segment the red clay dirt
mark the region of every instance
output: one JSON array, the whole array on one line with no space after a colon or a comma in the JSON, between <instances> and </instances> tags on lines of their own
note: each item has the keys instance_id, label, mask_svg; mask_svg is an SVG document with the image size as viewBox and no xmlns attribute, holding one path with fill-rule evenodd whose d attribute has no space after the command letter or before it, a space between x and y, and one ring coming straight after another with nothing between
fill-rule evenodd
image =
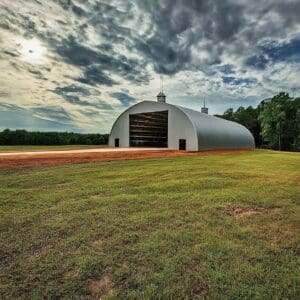
<instances>
[{"instance_id":1,"label":"red clay dirt","mask_svg":"<svg viewBox=\"0 0 300 300\"><path fill-rule=\"evenodd\" d=\"M22 155L10 156L4 157L0 157L0 169L7 169L24 168L44 166L54 166L78 163L85 163L103 161L128 160L133 159L161 158L182 156L201 155L208 155L240 153L245 152L250 150L220 150L208 151L192 152L188 151L166 150L147 150L143 151L124 151L112 152L90 153L68 153L58 154Z\"/></svg>"}]
</instances>

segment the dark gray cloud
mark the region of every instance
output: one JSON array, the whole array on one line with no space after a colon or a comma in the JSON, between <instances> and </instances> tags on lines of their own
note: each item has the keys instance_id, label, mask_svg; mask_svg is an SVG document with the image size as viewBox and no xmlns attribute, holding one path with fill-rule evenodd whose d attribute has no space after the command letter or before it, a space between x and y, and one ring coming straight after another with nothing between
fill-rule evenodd
<instances>
[{"instance_id":1,"label":"dark gray cloud","mask_svg":"<svg viewBox=\"0 0 300 300\"><path fill-rule=\"evenodd\" d=\"M36 116L40 116L40 117L53 120L58 122L65 123L69 123L73 120L69 113L64 109L60 107L35 107L31 108L31 110Z\"/></svg>"},{"instance_id":2,"label":"dark gray cloud","mask_svg":"<svg viewBox=\"0 0 300 300\"><path fill-rule=\"evenodd\" d=\"M65 59L65 61L71 64L79 66L83 69L83 77L75 79L83 83L93 85L98 84L111 86L118 83L106 73L109 72L118 75L127 80L137 83L148 82L149 80L149 76L145 69L145 64L136 59L129 58L122 54L117 53L110 48L107 43L103 46L100 45L94 49L78 42L73 36L69 36L68 39L62 40L59 45L57 45L55 49L60 56ZM108 51L111 53L106 54Z\"/></svg>"},{"instance_id":3,"label":"dark gray cloud","mask_svg":"<svg viewBox=\"0 0 300 300\"><path fill-rule=\"evenodd\" d=\"M59 87L55 88L52 92L63 97L65 101L72 104L85 107L92 107L100 109L112 109L112 107L107 103L100 100L96 102L92 102L80 99L82 98L80 97L88 97L92 95L94 95L98 96L101 94L99 91L92 89L91 90L75 85L68 85L70 86Z\"/></svg>"},{"instance_id":4,"label":"dark gray cloud","mask_svg":"<svg viewBox=\"0 0 300 300\"><path fill-rule=\"evenodd\" d=\"M92 0L54 0L50 1L34 0L0 0L0 55L4 66L11 69L1 77L24 78L28 80L21 88L28 91L28 101L50 103L54 93L63 104L92 117L99 110L115 110L103 96L107 94L117 99L126 107L136 101L131 95L137 91L141 95L149 95L151 80L161 74L169 75L175 82L172 87L185 86L186 90L173 90L175 98L180 93L191 95L202 89L207 93L219 92L223 101L229 101L228 95L238 94L247 98L249 94L243 94L242 88L259 88L258 94L270 93L285 85L294 89L300 87L296 80L299 76L300 52L300 35L299 26L300 2L296 0L237 1L191 0L112 1ZM47 50L45 56L46 64L31 64L23 58L18 42L22 39L37 39ZM56 114L67 121L68 116L52 108L48 111L30 111L51 118ZM2 98L16 97L8 94L0 94ZM277 66L282 65L282 73L278 74ZM189 76L189 83L183 82L184 76ZM14 90L9 85L4 91ZM286 79L290 75L289 79L282 83L280 78ZM69 117L73 114L68 111ZM101 89L102 93L96 91Z\"/></svg>"},{"instance_id":5,"label":"dark gray cloud","mask_svg":"<svg viewBox=\"0 0 300 300\"><path fill-rule=\"evenodd\" d=\"M0 110L3 111L21 110L24 110L24 108L20 107L20 106L8 103L0 103Z\"/></svg>"},{"instance_id":6,"label":"dark gray cloud","mask_svg":"<svg viewBox=\"0 0 300 300\"><path fill-rule=\"evenodd\" d=\"M172 75L185 70L203 70L212 65L221 64L223 52L235 54L246 52L250 45L258 44L261 39L266 37L283 38L299 24L299 16L300 8L299 1L284 2L277 0L261 2L262 1L208 1L200 0L194 1L176 0L124 1L118 5L113 1L109 4L99 1L88 2L77 0L55 0L77 23L77 31L72 35L64 36L51 31L42 19L38 25L36 18L21 13L17 14L10 7L5 7L7 16L4 28L21 26L27 36L34 35L48 42L49 46L67 62L83 69L83 77L77 78L80 82L92 85L97 84L111 86L118 83L111 78L111 74L115 74L127 80L138 84L143 83L148 83L151 77L146 70L147 65L152 66L157 73ZM265 64L263 56L259 54L261 49L257 49L257 53L245 59L245 66L254 65L262 69ZM88 28L93 28L102 38L102 42L92 47L86 43ZM130 51L139 54L134 59L123 53L116 51L114 47L120 45ZM142 33L138 32L138 28L125 26L127 22L139 16L136 25L144 29ZM67 29L72 25L66 20L57 19L63 26L62 30ZM197 51L205 51L209 54L204 58L197 55ZM37 0L37 6L42 7L42 3ZM258 25L257 20L266 20Z\"/></svg>"},{"instance_id":7,"label":"dark gray cloud","mask_svg":"<svg viewBox=\"0 0 300 300\"><path fill-rule=\"evenodd\" d=\"M117 82L111 78L103 71L102 70L101 65L91 65L84 69L84 71L83 76L74 79L79 82L93 86L98 84L101 85L112 86L117 84Z\"/></svg>"},{"instance_id":8,"label":"dark gray cloud","mask_svg":"<svg viewBox=\"0 0 300 300\"><path fill-rule=\"evenodd\" d=\"M129 106L134 102L135 98L131 96L124 92L113 92L115 93L111 93L110 96L117 99L121 102L123 106Z\"/></svg>"},{"instance_id":9,"label":"dark gray cloud","mask_svg":"<svg viewBox=\"0 0 300 300\"><path fill-rule=\"evenodd\" d=\"M222 65L217 68L224 74L233 74L235 73L234 68L235 67L231 64L224 64L226 65Z\"/></svg>"},{"instance_id":10,"label":"dark gray cloud","mask_svg":"<svg viewBox=\"0 0 300 300\"><path fill-rule=\"evenodd\" d=\"M78 43L74 36L69 36L68 38L61 41L60 44L56 45L56 52L62 57L69 63L75 65L81 66L83 67L88 66L96 62L107 64L109 60L109 56L105 55L98 51L94 50L89 47L82 44Z\"/></svg>"},{"instance_id":11,"label":"dark gray cloud","mask_svg":"<svg viewBox=\"0 0 300 300\"><path fill-rule=\"evenodd\" d=\"M257 54L257 55L252 56L246 59L245 62L247 66L256 68L261 70L265 69L268 64L269 60L268 59L265 55L261 54Z\"/></svg>"},{"instance_id":12,"label":"dark gray cloud","mask_svg":"<svg viewBox=\"0 0 300 300\"><path fill-rule=\"evenodd\" d=\"M221 63L220 57L224 49L220 47L220 43L225 42L229 42L236 38L236 35L245 22L242 6L228 1L191 1L187 3L186 1L176 1L176 6L172 0L162 1L139 1L138 4L145 13L149 15L154 28L154 32L151 36L136 40L136 46L138 50L146 56L153 65L156 72L171 75L183 70L194 70L204 63L210 65ZM210 57L199 61L198 65L193 65L192 47L198 46L199 42L204 42L200 50L209 50Z\"/></svg>"},{"instance_id":13,"label":"dark gray cloud","mask_svg":"<svg viewBox=\"0 0 300 300\"><path fill-rule=\"evenodd\" d=\"M5 50L4 52L3 50L3 54L13 57L17 57L19 55L17 53L10 51Z\"/></svg>"},{"instance_id":14,"label":"dark gray cloud","mask_svg":"<svg viewBox=\"0 0 300 300\"><path fill-rule=\"evenodd\" d=\"M80 87L82 86L78 86L74 84L72 85L62 87L58 87L55 89L55 93L63 95L70 93L77 93L81 95L88 96L92 95L91 94L90 90L86 88ZM98 92L99 94L101 93L99 92Z\"/></svg>"},{"instance_id":15,"label":"dark gray cloud","mask_svg":"<svg viewBox=\"0 0 300 300\"><path fill-rule=\"evenodd\" d=\"M67 94L63 95L64 99L68 102L72 104L74 104L82 106L95 106L93 105L89 102L84 100L80 100L79 96L74 95L70 95Z\"/></svg>"},{"instance_id":16,"label":"dark gray cloud","mask_svg":"<svg viewBox=\"0 0 300 300\"><path fill-rule=\"evenodd\" d=\"M84 11L81 7L74 5L72 5L72 10L77 16L81 17L86 15L85 9Z\"/></svg>"},{"instance_id":17,"label":"dark gray cloud","mask_svg":"<svg viewBox=\"0 0 300 300\"><path fill-rule=\"evenodd\" d=\"M257 45L261 39L273 37L278 38L283 38L300 23L299 18L300 8L299 1L284 2L280 1L268 1L264 3L260 1L242 2L234 1L189 1L179 0L175 1L169 0L163 1L156 0L152 1L139 1L138 4L145 14L149 14L154 31L150 36L137 39L135 44L138 49L151 63L157 73L174 74L183 70L207 69L211 65L220 64L224 53L244 56L251 45ZM192 47L196 47L200 50L206 50L209 55L205 58L196 57L191 52ZM263 64L263 56L259 56L255 62L260 68ZM253 58L249 58L245 65L250 64ZM193 62L198 60L198 64Z\"/></svg>"}]
</instances>

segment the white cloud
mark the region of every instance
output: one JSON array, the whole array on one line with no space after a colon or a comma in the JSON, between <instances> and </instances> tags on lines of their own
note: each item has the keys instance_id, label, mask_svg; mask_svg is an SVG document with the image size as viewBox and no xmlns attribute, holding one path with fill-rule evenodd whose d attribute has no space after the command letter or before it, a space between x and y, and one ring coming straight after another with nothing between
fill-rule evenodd
<instances>
[{"instance_id":1,"label":"white cloud","mask_svg":"<svg viewBox=\"0 0 300 300\"><path fill-rule=\"evenodd\" d=\"M220 113L229 106L256 104L258 100L272 95L282 89L297 94L300 90L300 72L299 61L270 61L263 70L245 64L246 59L259 53L259 46L272 42L281 44L300 37L300 25L295 16L295 1L289 1L283 10L281 1L223 1L219 3L198 1L192 5L185 1L174 2L169 0L144 2L140 1L88 1L72 0L70 6L60 0L46 1L2 0L0 6L0 61L1 74L0 79L0 102L23 107L29 110L38 107L59 107L67 112L72 124L85 130L99 132L108 132L117 115L126 108L120 101L110 96L113 93L128 90L127 94L134 97L135 101L154 100L160 88L160 75L156 72L165 72L164 87L169 102L199 109L205 96L211 106L211 112ZM78 97L79 101L69 101L61 95L53 92L56 88L74 85L92 91L87 95L72 93L68 96ZM34 114L41 118L55 120L55 115L47 111ZM231 65L234 71L230 74L224 73L220 68L225 65ZM227 83L222 79L227 76L237 78L233 82ZM86 73L88 64L95 67L95 72ZM83 76L95 76L90 81ZM100 81L100 74L107 82Z\"/></svg>"}]
</instances>

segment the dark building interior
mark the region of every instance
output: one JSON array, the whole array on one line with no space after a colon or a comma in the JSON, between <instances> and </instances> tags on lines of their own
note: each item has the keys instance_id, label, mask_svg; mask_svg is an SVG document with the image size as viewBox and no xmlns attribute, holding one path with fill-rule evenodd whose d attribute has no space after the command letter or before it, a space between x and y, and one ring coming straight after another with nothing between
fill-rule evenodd
<instances>
[{"instance_id":1,"label":"dark building interior","mask_svg":"<svg viewBox=\"0 0 300 300\"><path fill-rule=\"evenodd\" d=\"M158 111L154 112L142 113L133 114L129 115L129 129L130 147L168 147L168 110L165 111Z\"/></svg>"}]
</instances>

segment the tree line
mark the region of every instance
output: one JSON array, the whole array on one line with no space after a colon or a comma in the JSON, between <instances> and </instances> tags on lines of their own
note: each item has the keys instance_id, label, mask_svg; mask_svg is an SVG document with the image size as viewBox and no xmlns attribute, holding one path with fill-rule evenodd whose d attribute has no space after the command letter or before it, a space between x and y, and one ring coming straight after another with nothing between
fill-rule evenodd
<instances>
[{"instance_id":1,"label":"tree line","mask_svg":"<svg viewBox=\"0 0 300 300\"><path fill-rule=\"evenodd\" d=\"M252 106L245 108L241 106L235 111L231 108L227 109L222 115L215 115L228 120L237 122L243 125L251 131L255 139L256 147L268 148L277 150L296 151L300 151L300 98L291 98L288 93L282 92L270 99L266 99L259 104L257 108L253 108Z\"/></svg>"},{"instance_id":2,"label":"tree line","mask_svg":"<svg viewBox=\"0 0 300 300\"><path fill-rule=\"evenodd\" d=\"M267 99L261 102L256 109L251 106L245 108L242 106L235 111L231 108L227 109L222 115L215 115L228 120L237 122L243 125L251 131L255 139L256 147L270 148L271 149L293 151L300 151L300 98L291 98L288 93L282 92L270 99ZM108 144L108 134L84 134L65 132L29 132L25 130L12 130L6 129L0 133L0 145L76 145L80 144L93 145L104 145Z\"/></svg>"},{"instance_id":3,"label":"tree line","mask_svg":"<svg viewBox=\"0 0 300 300\"><path fill-rule=\"evenodd\" d=\"M31 132L24 130L12 130L6 129L0 133L0 145L104 145L108 144L108 134L84 134L68 132Z\"/></svg>"}]
</instances>

